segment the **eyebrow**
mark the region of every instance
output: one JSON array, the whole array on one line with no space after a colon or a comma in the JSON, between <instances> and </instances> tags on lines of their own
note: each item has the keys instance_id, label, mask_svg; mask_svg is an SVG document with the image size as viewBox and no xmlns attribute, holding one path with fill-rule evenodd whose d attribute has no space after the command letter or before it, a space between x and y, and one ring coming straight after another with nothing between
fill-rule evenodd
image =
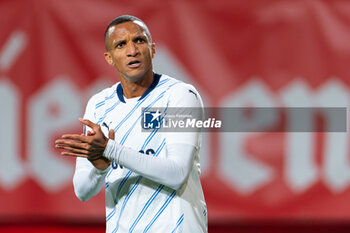
<instances>
[{"instance_id":1,"label":"eyebrow","mask_svg":"<svg viewBox=\"0 0 350 233\"><path fill-rule=\"evenodd\" d=\"M125 40L116 40L118 41L114 40L112 42L112 47L116 47L114 46L120 43L125 42L127 41Z\"/></svg>"},{"instance_id":2,"label":"eyebrow","mask_svg":"<svg viewBox=\"0 0 350 233\"><path fill-rule=\"evenodd\" d=\"M142 33L143 34L137 35L131 40L133 41L140 38L145 39L148 43L149 41L149 40L148 36ZM120 39L122 40L113 40L112 43L112 47L116 47L114 46L120 43L125 42L127 41L124 39Z\"/></svg>"},{"instance_id":3,"label":"eyebrow","mask_svg":"<svg viewBox=\"0 0 350 233\"><path fill-rule=\"evenodd\" d=\"M134 38L133 39L133 40L137 39L141 39L139 38L143 39L147 39L145 40L149 41L149 39L146 35L142 34L143 35L138 35Z\"/></svg>"}]
</instances>

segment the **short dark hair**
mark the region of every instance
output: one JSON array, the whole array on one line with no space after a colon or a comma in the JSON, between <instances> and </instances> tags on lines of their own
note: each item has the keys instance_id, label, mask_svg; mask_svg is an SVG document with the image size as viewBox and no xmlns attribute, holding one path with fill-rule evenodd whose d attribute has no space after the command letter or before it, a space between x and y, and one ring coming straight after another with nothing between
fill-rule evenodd
<instances>
[{"instance_id":1,"label":"short dark hair","mask_svg":"<svg viewBox=\"0 0 350 233\"><path fill-rule=\"evenodd\" d=\"M152 42L152 38L148 28L146 24L140 19L134 16L130 15L123 15L116 18L109 23L104 33L105 46L107 51L109 50L107 43L107 37L108 31L110 28L110 27L123 23L128 22L132 22L137 21L141 23L142 23L144 30L145 28L146 33L149 38L150 42Z\"/></svg>"}]
</instances>

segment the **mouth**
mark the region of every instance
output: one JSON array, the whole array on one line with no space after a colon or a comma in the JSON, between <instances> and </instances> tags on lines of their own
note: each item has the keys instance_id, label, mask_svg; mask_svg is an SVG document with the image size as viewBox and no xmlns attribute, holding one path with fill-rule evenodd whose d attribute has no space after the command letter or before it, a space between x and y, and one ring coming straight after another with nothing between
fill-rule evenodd
<instances>
[{"instance_id":1,"label":"mouth","mask_svg":"<svg viewBox=\"0 0 350 233\"><path fill-rule=\"evenodd\" d=\"M133 60L135 61L130 61L127 65L128 67L133 68L137 68L141 66L141 62L138 60Z\"/></svg>"}]
</instances>

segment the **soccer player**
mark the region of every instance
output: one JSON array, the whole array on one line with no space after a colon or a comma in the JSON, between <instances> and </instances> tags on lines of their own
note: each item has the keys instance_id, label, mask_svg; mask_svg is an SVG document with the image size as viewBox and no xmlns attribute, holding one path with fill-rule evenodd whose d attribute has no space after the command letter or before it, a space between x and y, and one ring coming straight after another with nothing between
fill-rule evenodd
<instances>
[{"instance_id":1,"label":"soccer player","mask_svg":"<svg viewBox=\"0 0 350 233\"><path fill-rule=\"evenodd\" d=\"M84 119L79 119L86 129L85 135L67 134L56 140L56 148L63 149L62 155L76 157L76 168L73 180L75 193L80 200L86 201L99 192L105 183L106 207L106 232L181 232L188 233L207 232L207 214L205 202L199 178L200 172L199 164L200 132L162 132L156 127L146 131L142 129L141 120L146 109L158 107L163 109L163 114L170 108L203 108L201 96L192 85L186 84L166 75L154 73L152 67L152 59L155 54L155 45L152 41L151 35L145 23L134 16L125 15L116 18L108 25L105 34L105 44L106 48L105 57L107 63L115 67L121 80L111 87L105 89L91 98L87 104ZM151 120L160 118L160 112L155 112Z\"/></svg>"}]
</instances>

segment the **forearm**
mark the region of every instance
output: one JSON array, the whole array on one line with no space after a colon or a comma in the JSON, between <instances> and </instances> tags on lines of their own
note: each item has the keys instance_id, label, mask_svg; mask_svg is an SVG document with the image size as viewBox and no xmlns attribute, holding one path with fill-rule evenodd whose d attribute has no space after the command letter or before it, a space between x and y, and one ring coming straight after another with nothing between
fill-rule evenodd
<instances>
[{"instance_id":1,"label":"forearm","mask_svg":"<svg viewBox=\"0 0 350 233\"><path fill-rule=\"evenodd\" d=\"M76 168L75 173L73 179L74 191L77 197L82 201L86 201L100 192L105 182L105 177L109 169L103 170L103 171L95 168L87 159L83 158L77 158L76 164Z\"/></svg>"},{"instance_id":2,"label":"forearm","mask_svg":"<svg viewBox=\"0 0 350 233\"><path fill-rule=\"evenodd\" d=\"M120 145L113 140L109 140L104 155L107 158L147 178L177 190L184 184L192 168L194 154L196 149L193 145L181 144L176 144L166 146L167 152L166 157L156 157L151 155L143 154L132 149Z\"/></svg>"}]
</instances>

